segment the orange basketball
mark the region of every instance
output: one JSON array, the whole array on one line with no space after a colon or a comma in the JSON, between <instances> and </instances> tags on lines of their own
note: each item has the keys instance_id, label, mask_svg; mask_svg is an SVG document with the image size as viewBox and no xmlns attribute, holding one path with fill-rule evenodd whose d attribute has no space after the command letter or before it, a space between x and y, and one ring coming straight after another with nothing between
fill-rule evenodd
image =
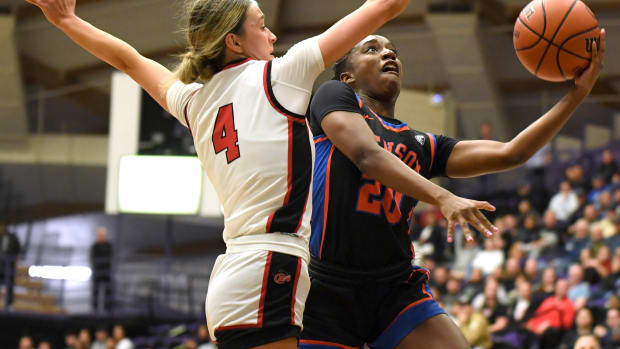
<instances>
[{"instance_id":1,"label":"orange basketball","mask_svg":"<svg viewBox=\"0 0 620 349\"><path fill-rule=\"evenodd\" d=\"M513 42L518 58L528 71L542 79L550 81L563 81L572 79L590 63L592 44L596 39L597 47L600 43L600 29L596 18L591 10L580 0L534 0L523 9L516 21L513 33Z\"/></svg>"}]
</instances>

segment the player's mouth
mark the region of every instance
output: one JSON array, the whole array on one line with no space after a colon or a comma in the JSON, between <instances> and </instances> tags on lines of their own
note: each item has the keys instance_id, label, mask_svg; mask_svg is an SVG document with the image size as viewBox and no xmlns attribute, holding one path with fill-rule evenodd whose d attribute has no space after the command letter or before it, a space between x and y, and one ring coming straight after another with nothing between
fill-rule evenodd
<instances>
[{"instance_id":1,"label":"player's mouth","mask_svg":"<svg viewBox=\"0 0 620 349\"><path fill-rule=\"evenodd\" d=\"M400 69L398 64L394 61L388 61L383 65L382 70L383 73L388 73L393 74L399 77L400 77Z\"/></svg>"}]
</instances>

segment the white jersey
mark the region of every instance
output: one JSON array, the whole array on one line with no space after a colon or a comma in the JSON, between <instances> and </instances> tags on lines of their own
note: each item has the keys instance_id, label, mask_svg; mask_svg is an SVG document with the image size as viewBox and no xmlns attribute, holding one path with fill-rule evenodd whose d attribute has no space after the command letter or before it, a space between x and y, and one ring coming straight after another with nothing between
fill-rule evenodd
<instances>
[{"instance_id":1,"label":"white jersey","mask_svg":"<svg viewBox=\"0 0 620 349\"><path fill-rule=\"evenodd\" d=\"M310 232L311 202L310 197L314 156L311 135L304 116L310 99L314 79L325 69L317 38L312 38L297 44L284 56L269 62L248 59L230 64L217 74L206 84L184 84L176 81L167 92L167 105L172 114L184 125L190 129L198 156L223 205L225 224L223 236L229 251L244 249L266 249L295 255L308 260L308 241Z\"/></svg>"}]
</instances>

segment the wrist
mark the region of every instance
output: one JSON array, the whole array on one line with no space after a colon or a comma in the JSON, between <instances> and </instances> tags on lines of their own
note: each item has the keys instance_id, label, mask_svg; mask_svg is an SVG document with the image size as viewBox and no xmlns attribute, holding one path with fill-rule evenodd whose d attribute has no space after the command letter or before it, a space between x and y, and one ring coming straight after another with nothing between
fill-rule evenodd
<instances>
[{"instance_id":1,"label":"wrist","mask_svg":"<svg viewBox=\"0 0 620 349\"><path fill-rule=\"evenodd\" d=\"M583 101L586 97L590 94L591 90L583 86L577 85L575 85L571 91L571 96L577 100L579 102Z\"/></svg>"},{"instance_id":2,"label":"wrist","mask_svg":"<svg viewBox=\"0 0 620 349\"><path fill-rule=\"evenodd\" d=\"M441 189L434 193L433 198L435 200L434 205L439 206L444 202L450 199L453 195L452 193L447 190L443 188L439 187Z\"/></svg>"},{"instance_id":3,"label":"wrist","mask_svg":"<svg viewBox=\"0 0 620 349\"><path fill-rule=\"evenodd\" d=\"M56 26L61 29L65 29L70 27L75 24L79 21L79 19L75 14L71 14L71 15L64 16L53 23Z\"/></svg>"}]
</instances>

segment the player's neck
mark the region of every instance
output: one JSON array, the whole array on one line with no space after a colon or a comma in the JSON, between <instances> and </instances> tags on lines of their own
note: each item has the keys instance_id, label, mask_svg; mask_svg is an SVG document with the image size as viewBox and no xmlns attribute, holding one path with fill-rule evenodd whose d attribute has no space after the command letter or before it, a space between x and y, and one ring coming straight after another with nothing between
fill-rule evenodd
<instances>
[{"instance_id":1,"label":"player's neck","mask_svg":"<svg viewBox=\"0 0 620 349\"><path fill-rule=\"evenodd\" d=\"M395 102L388 102L380 100L369 95L361 91L358 93L364 104L371 108L374 112L384 117L394 118Z\"/></svg>"}]
</instances>

